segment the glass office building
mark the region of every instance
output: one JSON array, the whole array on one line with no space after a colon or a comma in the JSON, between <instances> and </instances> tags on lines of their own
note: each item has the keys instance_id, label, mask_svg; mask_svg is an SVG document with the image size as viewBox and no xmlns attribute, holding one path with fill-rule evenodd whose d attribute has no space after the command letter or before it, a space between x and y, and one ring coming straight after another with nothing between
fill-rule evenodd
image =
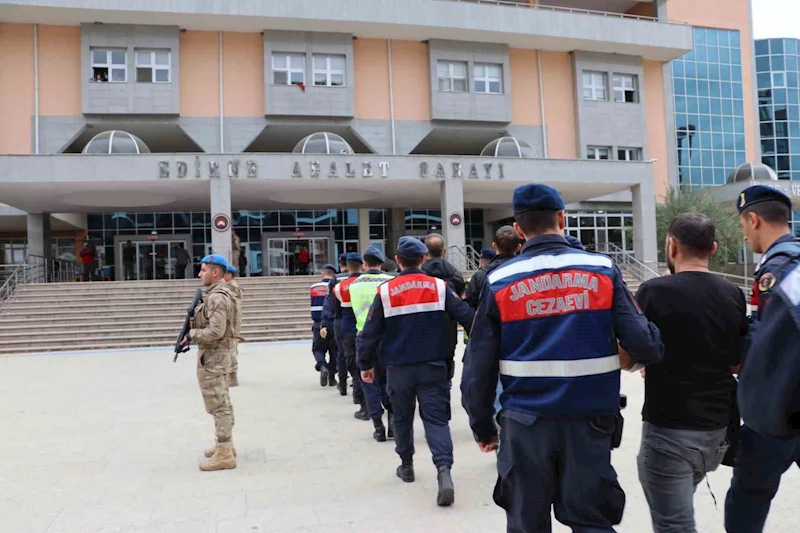
<instances>
[{"instance_id":1,"label":"glass office building","mask_svg":"<svg viewBox=\"0 0 800 533\"><path fill-rule=\"evenodd\" d=\"M694 189L725 184L728 174L737 166L746 162L743 87L740 33L736 31L704 28L693 29L694 47L693 51L672 62L679 182L680 186Z\"/></svg>"}]
</instances>

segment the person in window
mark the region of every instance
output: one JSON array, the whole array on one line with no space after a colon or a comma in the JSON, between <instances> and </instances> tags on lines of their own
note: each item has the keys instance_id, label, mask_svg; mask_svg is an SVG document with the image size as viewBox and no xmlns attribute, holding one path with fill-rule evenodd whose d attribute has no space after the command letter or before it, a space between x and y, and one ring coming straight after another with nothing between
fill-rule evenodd
<instances>
[{"instance_id":1,"label":"person in window","mask_svg":"<svg viewBox=\"0 0 800 533\"><path fill-rule=\"evenodd\" d=\"M80 253L81 262L83 266L83 272L82 281L87 282L92 281L95 258L94 248L86 241L83 248Z\"/></svg>"},{"instance_id":2,"label":"person in window","mask_svg":"<svg viewBox=\"0 0 800 533\"><path fill-rule=\"evenodd\" d=\"M238 263L239 277L247 277L247 270L246 270L248 262L247 255L246 253L241 253L239 257Z\"/></svg>"},{"instance_id":3,"label":"person in window","mask_svg":"<svg viewBox=\"0 0 800 533\"><path fill-rule=\"evenodd\" d=\"M125 281L133 280L136 278L135 269L135 260L136 250L129 239L122 251L123 258L124 276Z\"/></svg>"},{"instance_id":4,"label":"person in window","mask_svg":"<svg viewBox=\"0 0 800 533\"><path fill-rule=\"evenodd\" d=\"M185 279L186 270L187 266L191 263L192 257L186 249L184 243L179 243L178 248L176 254L176 279Z\"/></svg>"},{"instance_id":5,"label":"person in window","mask_svg":"<svg viewBox=\"0 0 800 533\"><path fill-rule=\"evenodd\" d=\"M308 275L308 265L310 261L310 255L308 251L305 247L301 247L301 248L298 254L299 270L301 274Z\"/></svg>"}]
</instances>

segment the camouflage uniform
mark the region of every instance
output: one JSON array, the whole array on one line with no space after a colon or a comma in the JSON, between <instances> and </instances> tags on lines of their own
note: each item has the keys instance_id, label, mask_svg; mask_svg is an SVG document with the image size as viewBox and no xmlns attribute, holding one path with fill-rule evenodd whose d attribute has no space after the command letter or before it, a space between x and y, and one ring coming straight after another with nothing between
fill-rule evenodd
<instances>
[{"instance_id":1,"label":"camouflage uniform","mask_svg":"<svg viewBox=\"0 0 800 533\"><path fill-rule=\"evenodd\" d=\"M197 375L206 410L210 414L214 417L216 437L219 443L230 443L232 436L232 429L234 422L233 410L227 386L227 375L230 371L232 355L235 349L234 329L236 296L226 282L219 282L207 289L204 301L195 308L194 319L195 328L189 331L189 340L198 346Z\"/></svg>"},{"instance_id":2,"label":"camouflage uniform","mask_svg":"<svg viewBox=\"0 0 800 533\"><path fill-rule=\"evenodd\" d=\"M243 303L243 291L239 284L234 279L226 284L235 295L233 303L235 312L233 326L234 337L235 341L230 370L229 386L238 386L238 345L240 341L244 340L241 336L242 315Z\"/></svg>"}]
</instances>

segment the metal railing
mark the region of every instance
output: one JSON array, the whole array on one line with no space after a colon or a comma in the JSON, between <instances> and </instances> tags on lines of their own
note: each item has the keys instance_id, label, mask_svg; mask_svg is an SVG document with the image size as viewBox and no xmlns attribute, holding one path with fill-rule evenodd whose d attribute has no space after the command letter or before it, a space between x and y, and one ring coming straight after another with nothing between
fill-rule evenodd
<instances>
[{"instance_id":1,"label":"metal railing","mask_svg":"<svg viewBox=\"0 0 800 533\"><path fill-rule=\"evenodd\" d=\"M601 243L590 247L594 251L610 256L624 275L641 283L660 276L661 275L649 267L642 262L635 258L633 254L612 243Z\"/></svg>"},{"instance_id":2,"label":"metal railing","mask_svg":"<svg viewBox=\"0 0 800 533\"><path fill-rule=\"evenodd\" d=\"M20 265L0 265L0 308L0 316L7 309L20 289L26 285L37 283L48 283L73 281L75 277L77 264L73 261L46 258L34 255L28 255Z\"/></svg>"},{"instance_id":3,"label":"metal railing","mask_svg":"<svg viewBox=\"0 0 800 533\"><path fill-rule=\"evenodd\" d=\"M677 21L648 16L625 13L611 12L557 6L553 6L529 3L525 0L440 0L445 1L464 3L480 4L529 9L558 12L573 13L624 19L639 20L651 22L656 22L679 25L685 25L688 23L681 21Z\"/></svg>"},{"instance_id":4,"label":"metal railing","mask_svg":"<svg viewBox=\"0 0 800 533\"><path fill-rule=\"evenodd\" d=\"M448 256L451 262L462 270L465 271L473 271L478 270L479 266L480 253L473 247L469 244L462 246L452 245L448 247Z\"/></svg>"}]
</instances>

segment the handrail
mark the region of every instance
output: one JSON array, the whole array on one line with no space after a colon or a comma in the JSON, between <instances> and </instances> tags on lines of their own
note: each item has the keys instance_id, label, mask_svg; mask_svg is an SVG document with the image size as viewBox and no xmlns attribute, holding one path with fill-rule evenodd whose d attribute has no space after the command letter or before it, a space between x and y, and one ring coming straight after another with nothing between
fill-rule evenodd
<instances>
[{"instance_id":1,"label":"handrail","mask_svg":"<svg viewBox=\"0 0 800 533\"><path fill-rule=\"evenodd\" d=\"M666 19L648 16L625 13L608 12L604 11L535 4L531 4L524 0L441 0L461 3L484 4L488 4L500 6L544 10L549 11L584 14L625 19L640 20L651 22L655 22L678 25L687 25L687 22Z\"/></svg>"},{"instance_id":2,"label":"handrail","mask_svg":"<svg viewBox=\"0 0 800 533\"><path fill-rule=\"evenodd\" d=\"M448 252L450 255L451 260L462 271L473 271L479 269L478 252L469 244L462 246L452 245L448 246ZM453 257L450 250L454 250L458 253L458 257ZM463 259L463 264L461 264L461 259Z\"/></svg>"},{"instance_id":3,"label":"handrail","mask_svg":"<svg viewBox=\"0 0 800 533\"><path fill-rule=\"evenodd\" d=\"M21 287L28 284L73 281L77 262L67 260L51 259L29 254L24 259L21 264L16 265L0 287L0 315L6 310L15 297ZM11 265L0 265L0 267L7 267Z\"/></svg>"},{"instance_id":4,"label":"handrail","mask_svg":"<svg viewBox=\"0 0 800 533\"><path fill-rule=\"evenodd\" d=\"M624 250L613 243L608 242L598 244L590 247L596 251L610 256L615 262L622 273L626 274L641 283L660 276L661 275L634 257L632 253Z\"/></svg>"}]
</instances>

